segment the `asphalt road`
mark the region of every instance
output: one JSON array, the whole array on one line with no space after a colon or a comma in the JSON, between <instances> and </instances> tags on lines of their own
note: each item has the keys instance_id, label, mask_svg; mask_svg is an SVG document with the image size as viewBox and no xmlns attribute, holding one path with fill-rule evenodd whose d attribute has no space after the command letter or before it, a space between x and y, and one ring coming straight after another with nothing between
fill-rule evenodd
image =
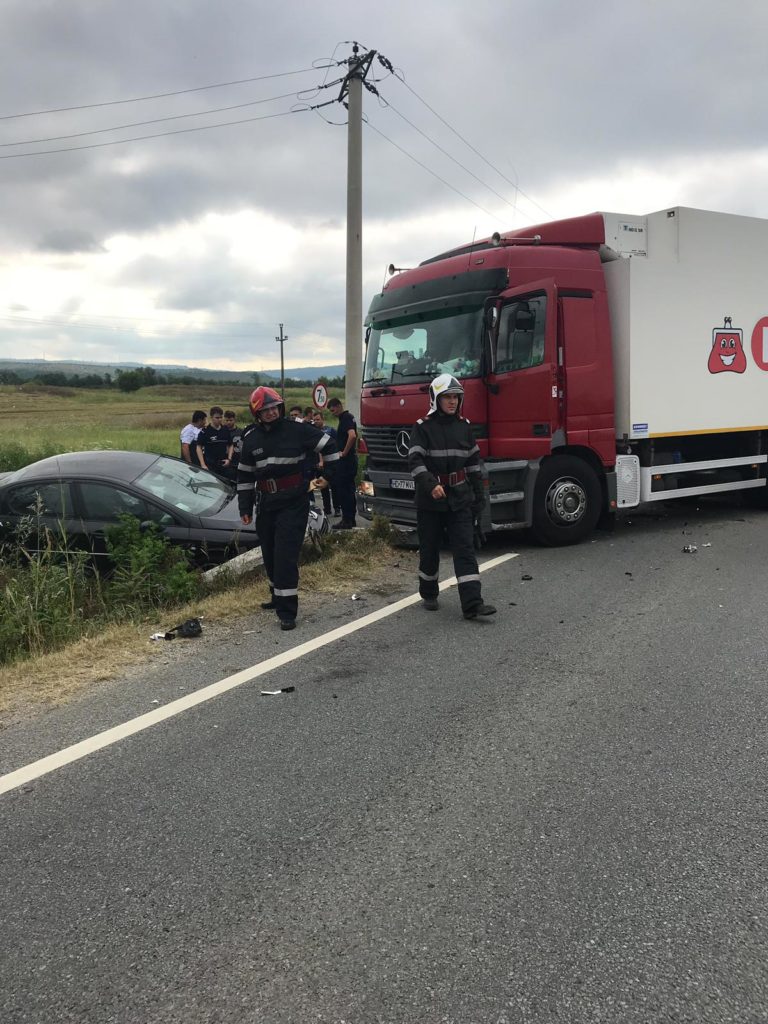
<instances>
[{"instance_id":1,"label":"asphalt road","mask_svg":"<svg viewBox=\"0 0 768 1024\"><path fill-rule=\"evenodd\" d=\"M754 1022L768 1020L768 857L766 649L766 516L722 503L624 519L614 533L568 550L539 550L511 534L489 551L517 550L520 556L484 575L484 596L500 608L495 622L463 622L453 590L437 615L409 608L256 681L0 797L0 1020L4 1023L236 1024L293 1022L471 1024L475 1022ZM197 666L178 660L144 681L135 675L94 697L0 732L5 772L92 731L187 687L203 685L272 644L284 649L326 629L333 609L325 605L288 637L273 637L271 620L249 646L208 651ZM295 694L261 698L266 686L296 685Z\"/></svg>"}]
</instances>

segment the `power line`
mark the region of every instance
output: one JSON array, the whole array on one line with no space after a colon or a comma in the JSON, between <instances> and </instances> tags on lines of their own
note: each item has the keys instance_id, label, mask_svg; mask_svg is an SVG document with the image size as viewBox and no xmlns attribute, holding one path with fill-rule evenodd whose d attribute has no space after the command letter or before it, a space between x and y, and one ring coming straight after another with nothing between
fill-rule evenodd
<instances>
[{"instance_id":1,"label":"power line","mask_svg":"<svg viewBox=\"0 0 768 1024\"><path fill-rule=\"evenodd\" d=\"M6 115L0 115L0 121L47 114L73 111L138 102L187 94L200 91L215 89L301 74L333 66L333 62L326 65L321 65L270 75L266 75L191 88L118 100L100 102L57 108L53 108Z\"/></svg>"},{"instance_id":2,"label":"power line","mask_svg":"<svg viewBox=\"0 0 768 1024\"><path fill-rule=\"evenodd\" d=\"M131 142L189 133L223 127L233 126L305 112L309 108L299 108L272 114L203 126L180 129L100 143L93 143L82 146L69 147L16 154L8 154L0 155L0 160L18 159L24 157L32 157L85 150L125 144Z\"/></svg>"},{"instance_id":3,"label":"power line","mask_svg":"<svg viewBox=\"0 0 768 1024\"><path fill-rule=\"evenodd\" d=\"M508 205L516 211L516 205L494 189L468 168L454 157L438 143L419 128L395 107L384 97L380 95L380 98L386 106L399 116L417 132L464 171Z\"/></svg>"},{"instance_id":4,"label":"power line","mask_svg":"<svg viewBox=\"0 0 768 1024\"><path fill-rule=\"evenodd\" d=\"M132 317L112 317L130 322L124 326L118 325L87 323L55 319L41 315L30 317L4 315L0 312L0 323L10 323L22 326L45 326L100 331L122 334L131 334L138 333L138 328L131 329L130 323L155 323L168 326L171 330L165 333L154 330L148 331L140 336L160 338L177 335L184 332L202 335L218 334L226 340L233 339L246 339L255 340L266 337L255 332L235 334L225 332L228 326L245 327L256 327L273 329L274 322L229 321L213 321L200 326L191 325L183 321L174 321L158 318ZM305 326L296 326L293 330L299 334L307 333L312 328ZM98 319L107 315L89 313L89 317Z\"/></svg>"},{"instance_id":5,"label":"power line","mask_svg":"<svg viewBox=\"0 0 768 1024\"><path fill-rule=\"evenodd\" d=\"M143 317L137 316L129 317L112 314L89 313L53 314L60 316L69 316L81 318L85 316L91 319L102 319L125 320L133 322L146 322L186 327L190 326L185 320L155 317ZM224 327L229 326L254 326L259 327L272 326L272 322L260 322L241 320L230 320L228 321L210 321L206 326ZM45 313L38 313L34 310L26 309L23 314L20 310L14 318L23 323L27 319L24 313L28 313L34 318L45 318ZM0 319L13 319L12 310L1 310ZM101 327L105 325L93 325Z\"/></svg>"},{"instance_id":6,"label":"power line","mask_svg":"<svg viewBox=\"0 0 768 1024\"><path fill-rule=\"evenodd\" d=\"M486 163L502 178L515 188L525 198L549 217L554 216L534 200L517 185L513 182L486 157L481 153L451 125L432 107L407 83L403 74L395 72L393 73L411 93L425 106L452 132L481 159Z\"/></svg>"},{"instance_id":7,"label":"power line","mask_svg":"<svg viewBox=\"0 0 768 1024\"><path fill-rule=\"evenodd\" d=\"M298 93L293 92L272 97L223 107L164 117L138 122L129 123L98 129L51 137L4 143L0 143L0 148L6 148L25 145L32 145L65 140L114 131L124 130L154 124L218 113L271 102L290 97L296 97Z\"/></svg>"},{"instance_id":8,"label":"power line","mask_svg":"<svg viewBox=\"0 0 768 1024\"><path fill-rule=\"evenodd\" d=\"M136 335L136 331L127 326L123 327L99 324L76 323L46 319L26 318L22 319L10 317L0 316L0 323L11 323L21 326L29 325L50 327L71 328L94 331L94 330L116 334ZM259 337L253 333L237 334L218 332L226 340L236 339L255 340ZM200 332L205 331L208 335L217 333L215 325L211 326L207 324L205 328L186 327L187 332ZM140 336L145 337L163 338L169 335L150 330ZM173 332L174 335L180 332Z\"/></svg>"},{"instance_id":9,"label":"power line","mask_svg":"<svg viewBox=\"0 0 768 1024\"><path fill-rule=\"evenodd\" d=\"M368 120L365 120L366 125L388 142L453 191L479 209L493 220L497 218L489 211L441 177L429 167L383 133Z\"/></svg>"}]
</instances>

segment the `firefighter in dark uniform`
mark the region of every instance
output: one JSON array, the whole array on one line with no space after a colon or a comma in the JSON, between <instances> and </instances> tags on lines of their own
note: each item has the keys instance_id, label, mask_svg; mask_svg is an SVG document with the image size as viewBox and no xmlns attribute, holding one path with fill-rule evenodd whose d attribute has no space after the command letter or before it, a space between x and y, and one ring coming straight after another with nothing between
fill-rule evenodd
<instances>
[{"instance_id":1,"label":"firefighter in dark uniform","mask_svg":"<svg viewBox=\"0 0 768 1024\"><path fill-rule=\"evenodd\" d=\"M419 590L425 609L438 610L440 547L446 532L452 553L462 612L466 620L495 614L496 608L483 602L477 560L474 547L474 523L485 505L482 461L468 422L460 413L464 394L460 381L448 374L442 374L434 379L429 387L430 409L426 417L415 424L410 436L409 467L414 480L419 544Z\"/></svg>"},{"instance_id":2,"label":"firefighter in dark uniform","mask_svg":"<svg viewBox=\"0 0 768 1024\"><path fill-rule=\"evenodd\" d=\"M254 506L257 505L256 524L272 598L261 607L275 610L283 630L295 628L298 605L299 556L306 531L310 504L310 490L327 487L339 459L337 445L329 436L311 425L286 418L284 400L274 389L261 386L252 393L249 404L256 424L244 432L237 479L239 510L243 524L248 525L252 521ZM323 475L317 480L309 480L316 455L321 453L324 461Z\"/></svg>"}]
</instances>

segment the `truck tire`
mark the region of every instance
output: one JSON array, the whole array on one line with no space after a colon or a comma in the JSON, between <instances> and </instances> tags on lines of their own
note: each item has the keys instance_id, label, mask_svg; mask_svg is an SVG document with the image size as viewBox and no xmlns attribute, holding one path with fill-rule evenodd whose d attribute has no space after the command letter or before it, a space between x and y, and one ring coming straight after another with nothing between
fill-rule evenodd
<instances>
[{"instance_id":1,"label":"truck tire","mask_svg":"<svg viewBox=\"0 0 768 1024\"><path fill-rule=\"evenodd\" d=\"M596 474L589 464L579 458L568 455L557 455L542 463L536 482L533 501L532 530L537 541L544 546L563 546L582 542L594 529L601 513L601 488Z\"/></svg>"}]
</instances>

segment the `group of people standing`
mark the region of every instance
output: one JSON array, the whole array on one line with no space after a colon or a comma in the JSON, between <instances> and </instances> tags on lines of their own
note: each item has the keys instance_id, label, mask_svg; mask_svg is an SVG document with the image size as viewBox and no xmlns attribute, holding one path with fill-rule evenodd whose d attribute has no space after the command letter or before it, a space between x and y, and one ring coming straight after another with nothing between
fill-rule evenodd
<instances>
[{"instance_id":1,"label":"group of people standing","mask_svg":"<svg viewBox=\"0 0 768 1024\"><path fill-rule=\"evenodd\" d=\"M224 411L220 406L212 406L208 415L202 410L195 410L192 415L191 422L184 427L180 434L181 457L190 464L197 465L231 481L236 479L242 441L243 431L236 426L236 414L230 410Z\"/></svg>"},{"instance_id":2,"label":"group of people standing","mask_svg":"<svg viewBox=\"0 0 768 1024\"><path fill-rule=\"evenodd\" d=\"M321 492L326 509L330 510L329 490L340 508L342 517L333 529L347 529L355 526L355 481L357 469L357 423L336 397L327 406L339 422L335 430L326 426L320 409L293 407L287 416L283 397L271 387L256 387L249 403L254 422L240 432L234 425L234 414L213 406L210 427L204 412L197 412L181 433L182 457L237 481L238 507L242 523L248 527L255 519L271 596L261 607L275 611L283 631L295 628L298 609L299 557L315 492ZM429 386L430 407L425 417L415 424L410 436L409 467L414 480L419 542L419 590L425 610L438 611L440 549L446 538L452 551L461 607L465 620L494 615L496 608L483 600L473 536L486 502L483 463L468 420L462 416L463 387L451 374L440 374Z\"/></svg>"},{"instance_id":3,"label":"group of people standing","mask_svg":"<svg viewBox=\"0 0 768 1024\"><path fill-rule=\"evenodd\" d=\"M241 429L236 426L236 412L213 405L207 414L204 410L195 410L190 421L180 433L181 458L193 465L198 465L231 482L236 482L244 436L257 425L252 423ZM335 515L341 518L333 529L352 529L356 524L355 484L357 472L357 425L351 413L345 410L339 398L333 398L328 404L329 411L339 419L335 429L325 423L323 412L313 407L292 406L287 415L294 422L304 422L330 436L338 443L341 459L334 485L321 491L324 513L328 516ZM307 469L310 479L318 477L323 469L323 458L319 455Z\"/></svg>"}]
</instances>

